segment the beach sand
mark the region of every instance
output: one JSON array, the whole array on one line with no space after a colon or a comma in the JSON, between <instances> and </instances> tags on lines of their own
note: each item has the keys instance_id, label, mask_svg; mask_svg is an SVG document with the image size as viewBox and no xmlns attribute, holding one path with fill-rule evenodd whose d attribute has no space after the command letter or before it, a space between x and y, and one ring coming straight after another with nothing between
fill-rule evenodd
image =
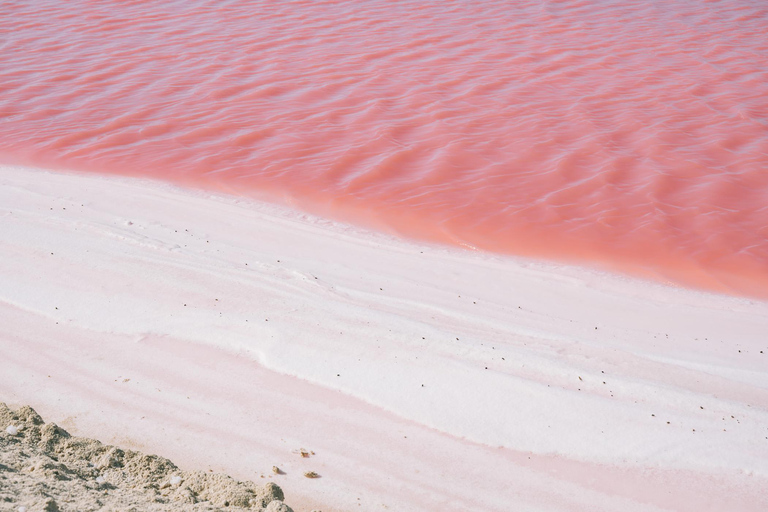
<instances>
[{"instance_id":1,"label":"beach sand","mask_svg":"<svg viewBox=\"0 0 768 512\"><path fill-rule=\"evenodd\" d=\"M224 472L239 480L278 483L293 510L504 511L765 511L768 504L768 302L688 290L587 269L409 242L248 199L181 189L150 181L1 167L0 178L0 399L13 407L30 404L45 418L78 435L168 458L187 470Z\"/></svg>"},{"instance_id":2,"label":"beach sand","mask_svg":"<svg viewBox=\"0 0 768 512\"><path fill-rule=\"evenodd\" d=\"M96 440L74 437L53 423L47 423L29 406L13 411L0 402L0 507L11 506L12 510L57 512L67 510L82 512L97 510L208 511L233 511L258 510L266 512L293 512L283 501L284 496L280 488L273 483L238 482L225 475L202 471L184 472L165 458L102 444Z\"/></svg>"}]
</instances>

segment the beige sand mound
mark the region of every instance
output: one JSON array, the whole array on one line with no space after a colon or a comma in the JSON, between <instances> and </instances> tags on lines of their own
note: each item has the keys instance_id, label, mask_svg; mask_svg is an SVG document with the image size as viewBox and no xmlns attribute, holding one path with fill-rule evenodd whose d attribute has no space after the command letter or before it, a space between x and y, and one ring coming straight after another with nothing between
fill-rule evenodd
<instances>
[{"instance_id":1,"label":"beige sand mound","mask_svg":"<svg viewBox=\"0 0 768 512\"><path fill-rule=\"evenodd\" d=\"M96 440L73 437L53 423L46 423L31 407L23 407L14 412L0 402L0 510L53 511L130 510L171 511L255 510L265 510L269 512L293 512L283 501L284 495L276 484L257 485L251 481L240 482L222 474L182 471L168 459L103 444Z\"/></svg>"}]
</instances>

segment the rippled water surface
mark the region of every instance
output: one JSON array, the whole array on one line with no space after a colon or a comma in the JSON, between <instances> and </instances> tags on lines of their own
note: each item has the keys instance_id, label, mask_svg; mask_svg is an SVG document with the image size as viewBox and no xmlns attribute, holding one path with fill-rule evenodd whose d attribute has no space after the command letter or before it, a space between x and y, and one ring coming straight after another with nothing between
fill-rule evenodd
<instances>
[{"instance_id":1,"label":"rippled water surface","mask_svg":"<svg viewBox=\"0 0 768 512\"><path fill-rule=\"evenodd\" d=\"M418 237L511 253L591 262L713 289L768 296L768 4L763 0L692 1L688 0L478 1L215 1L0 1L0 163L21 163L79 170L149 176L293 203L306 209Z\"/></svg>"}]
</instances>

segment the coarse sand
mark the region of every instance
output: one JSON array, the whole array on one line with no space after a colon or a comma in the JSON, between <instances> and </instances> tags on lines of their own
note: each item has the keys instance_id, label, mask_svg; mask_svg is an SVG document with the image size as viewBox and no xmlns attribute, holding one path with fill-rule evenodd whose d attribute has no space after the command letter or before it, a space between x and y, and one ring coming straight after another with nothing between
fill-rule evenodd
<instances>
[{"instance_id":1,"label":"coarse sand","mask_svg":"<svg viewBox=\"0 0 768 512\"><path fill-rule=\"evenodd\" d=\"M274 483L258 485L250 481L237 481L224 474L181 470L168 459L103 444L96 440L72 436L54 423L46 423L31 407L25 406L13 411L4 402L0 405L0 510L35 511L145 510L158 511L177 511L255 510L273 512L293 512L284 502L283 491Z\"/></svg>"}]
</instances>

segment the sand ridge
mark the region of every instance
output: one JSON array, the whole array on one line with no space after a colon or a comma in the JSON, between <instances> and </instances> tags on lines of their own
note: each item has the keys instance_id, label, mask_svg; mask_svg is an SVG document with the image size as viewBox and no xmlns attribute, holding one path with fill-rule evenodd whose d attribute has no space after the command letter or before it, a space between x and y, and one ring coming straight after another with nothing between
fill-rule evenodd
<instances>
[{"instance_id":1,"label":"sand ridge","mask_svg":"<svg viewBox=\"0 0 768 512\"><path fill-rule=\"evenodd\" d=\"M273 512L293 512L284 502L283 491L274 483L259 485L249 481L239 482L224 474L181 470L168 459L103 444L96 440L72 436L54 423L47 423L28 405L12 411L4 402L0 405L0 510L52 511L127 510L150 510L155 511L178 510L192 511L239 510L255 510Z\"/></svg>"}]
</instances>

